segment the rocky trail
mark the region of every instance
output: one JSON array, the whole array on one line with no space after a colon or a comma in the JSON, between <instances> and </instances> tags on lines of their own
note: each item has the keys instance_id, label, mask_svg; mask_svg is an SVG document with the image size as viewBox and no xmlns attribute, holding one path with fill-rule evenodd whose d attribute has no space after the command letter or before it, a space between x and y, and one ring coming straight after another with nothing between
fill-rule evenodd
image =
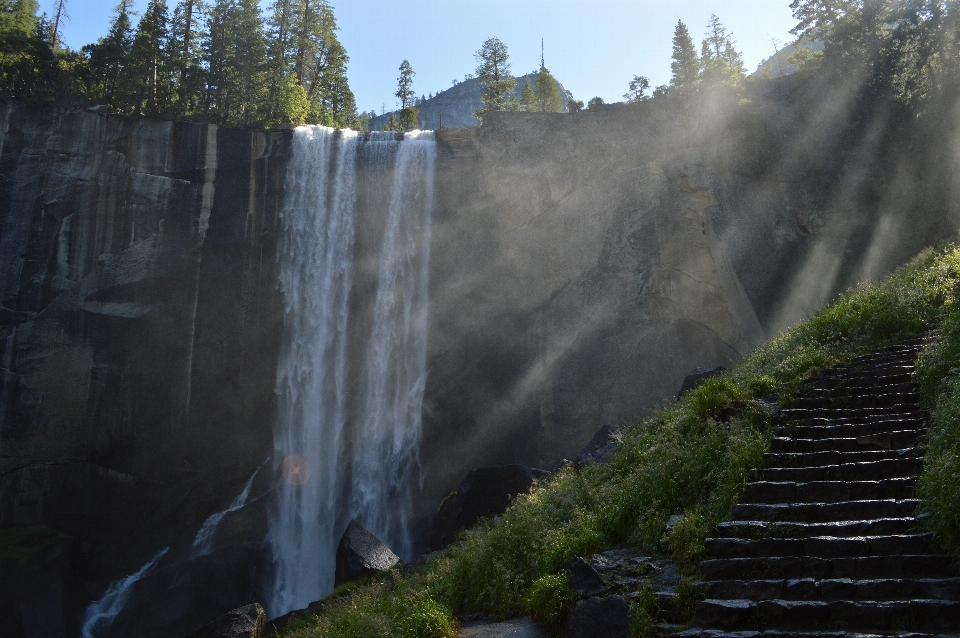
<instances>
[{"instance_id":1,"label":"rocky trail","mask_svg":"<svg viewBox=\"0 0 960 638\"><path fill-rule=\"evenodd\" d=\"M920 407L914 362L923 342L919 339L862 356L804 383L794 406L780 411L781 422L762 469L756 470L741 502L733 511L734 520L717 526L716 537L705 540L706 556L701 565L707 598L696 605L696 627L674 634L674 638L768 638L902 636L917 638L960 635L960 572L953 557L938 554L932 534L926 532L912 491L923 464L923 443L928 417Z\"/></svg>"}]
</instances>

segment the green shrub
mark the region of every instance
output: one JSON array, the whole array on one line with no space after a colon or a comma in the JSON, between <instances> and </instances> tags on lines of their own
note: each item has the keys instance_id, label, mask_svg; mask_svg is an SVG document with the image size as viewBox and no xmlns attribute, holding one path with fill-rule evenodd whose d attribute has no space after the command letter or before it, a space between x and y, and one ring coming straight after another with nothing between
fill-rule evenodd
<instances>
[{"instance_id":1,"label":"green shrub","mask_svg":"<svg viewBox=\"0 0 960 638\"><path fill-rule=\"evenodd\" d=\"M527 598L527 602L532 618L550 627L557 627L576 604L576 597L569 585L567 574L562 572L561 573L544 576L535 581L530 588Z\"/></svg>"},{"instance_id":2,"label":"green shrub","mask_svg":"<svg viewBox=\"0 0 960 638\"><path fill-rule=\"evenodd\" d=\"M645 583L636 597L630 603L631 615L631 638L656 638L659 634L656 626L659 622L660 610L658 598L651 587Z\"/></svg>"}]
</instances>

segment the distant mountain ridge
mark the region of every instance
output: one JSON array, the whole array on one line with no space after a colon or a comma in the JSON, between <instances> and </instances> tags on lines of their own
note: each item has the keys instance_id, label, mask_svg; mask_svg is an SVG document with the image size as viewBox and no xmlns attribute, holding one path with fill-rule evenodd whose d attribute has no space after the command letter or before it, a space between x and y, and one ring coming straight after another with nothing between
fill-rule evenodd
<instances>
[{"instance_id":1,"label":"distant mountain ridge","mask_svg":"<svg viewBox=\"0 0 960 638\"><path fill-rule=\"evenodd\" d=\"M466 128L477 127L480 123L473 115L473 111L481 107L480 88L476 78L469 78L437 94L418 105L419 113L419 128L426 130L440 129L442 113L442 126L452 128ZM516 77L517 85L515 93L518 100L527 79L532 87L537 76L536 72ZM390 112L371 118L369 126L371 131L378 131L388 122ZM568 102L575 98L558 80L556 83L561 96L563 105L562 110L566 112ZM392 112L399 117L399 108Z\"/></svg>"}]
</instances>

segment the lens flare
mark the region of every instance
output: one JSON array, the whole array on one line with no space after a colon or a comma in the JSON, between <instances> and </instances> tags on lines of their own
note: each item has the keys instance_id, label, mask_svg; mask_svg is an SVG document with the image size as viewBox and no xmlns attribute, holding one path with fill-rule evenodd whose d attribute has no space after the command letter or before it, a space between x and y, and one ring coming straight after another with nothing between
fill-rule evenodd
<instances>
[{"instance_id":1,"label":"lens flare","mask_svg":"<svg viewBox=\"0 0 960 638\"><path fill-rule=\"evenodd\" d=\"M303 457L296 455L292 455L285 458L282 462L280 468L281 474L284 480L290 484L296 486L301 486L307 483L311 475L311 471L308 462Z\"/></svg>"}]
</instances>

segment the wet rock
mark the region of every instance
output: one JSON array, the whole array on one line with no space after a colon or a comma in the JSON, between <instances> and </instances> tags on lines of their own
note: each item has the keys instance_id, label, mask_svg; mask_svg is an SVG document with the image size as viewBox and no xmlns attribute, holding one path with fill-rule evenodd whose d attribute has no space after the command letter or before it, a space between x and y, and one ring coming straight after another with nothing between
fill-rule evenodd
<instances>
[{"instance_id":1,"label":"wet rock","mask_svg":"<svg viewBox=\"0 0 960 638\"><path fill-rule=\"evenodd\" d=\"M612 427L608 424L604 424L597 432L591 440L580 452L576 458L575 462L576 468L581 468L592 462L593 463L604 462L609 454L615 450L620 442L614 438Z\"/></svg>"},{"instance_id":2,"label":"wet rock","mask_svg":"<svg viewBox=\"0 0 960 638\"><path fill-rule=\"evenodd\" d=\"M389 569L401 561L386 545L354 519L349 524L340 541L336 555L336 563L335 586L370 576Z\"/></svg>"},{"instance_id":3,"label":"wet rock","mask_svg":"<svg viewBox=\"0 0 960 638\"><path fill-rule=\"evenodd\" d=\"M690 372L684 379L680 390L678 394L678 398L682 397L686 393L698 387L710 378L718 376L728 369L721 365L710 368L697 368Z\"/></svg>"},{"instance_id":4,"label":"wet rock","mask_svg":"<svg viewBox=\"0 0 960 638\"><path fill-rule=\"evenodd\" d=\"M434 523L429 544L431 549L439 549L453 542L458 532L473 526L482 518L499 515L505 511L514 497L528 491L537 479L548 475L546 471L519 465L474 469L465 477L457 491L450 494L441 505Z\"/></svg>"},{"instance_id":5,"label":"wet rock","mask_svg":"<svg viewBox=\"0 0 960 638\"><path fill-rule=\"evenodd\" d=\"M569 586L582 597L595 596L609 589L598 572L587 562L582 557L576 557L567 562L565 569L568 575Z\"/></svg>"},{"instance_id":6,"label":"wet rock","mask_svg":"<svg viewBox=\"0 0 960 638\"><path fill-rule=\"evenodd\" d=\"M254 603L230 611L207 625L189 634L186 638L261 638L265 635L264 630L266 619L265 611L259 603Z\"/></svg>"},{"instance_id":7,"label":"wet rock","mask_svg":"<svg viewBox=\"0 0 960 638\"><path fill-rule=\"evenodd\" d=\"M630 638L630 623L631 619L629 606L621 596L610 596L602 598L592 598L579 602L561 626L560 638Z\"/></svg>"}]
</instances>

